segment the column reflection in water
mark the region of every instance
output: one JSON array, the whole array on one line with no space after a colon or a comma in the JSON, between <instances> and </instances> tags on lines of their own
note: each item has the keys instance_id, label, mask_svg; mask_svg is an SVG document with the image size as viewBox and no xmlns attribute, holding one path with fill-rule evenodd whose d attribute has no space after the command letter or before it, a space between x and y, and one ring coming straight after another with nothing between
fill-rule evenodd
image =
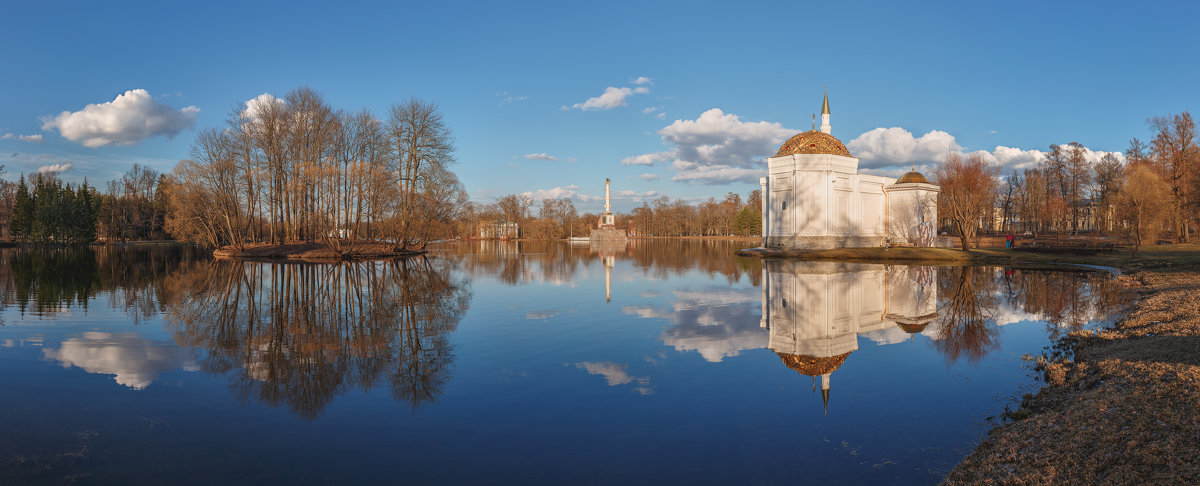
<instances>
[{"instance_id":1,"label":"column reflection in water","mask_svg":"<svg viewBox=\"0 0 1200 486\"><path fill-rule=\"evenodd\" d=\"M469 304L470 294L465 281L453 277L448 260L415 259L391 261L326 264L268 263L225 261L188 265L173 275L168 284L172 304L166 318L179 343L205 350L200 366L210 372L228 374L239 399L286 406L303 417L316 417L335 397L352 389L369 389L377 383L388 382L394 398L415 408L435 401L452 374L453 350L448 338Z\"/></svg>"},{"instance_id":2,"label":"column reflection in water","mask_svg":"<svg viewBox=\"0 0 1200 486\"><path fill-rule=\"evenodd\" d=\"M763 316L760 324L769 331L768 348L777 353L786 366L815 380L819 376L823 402L828 406L832 375L858 347L858 335L868 336L877 342L890 343L907 340L909 334L921 332L938 316L937 303L936 268L931 267L870 265L767 260L763 266Z\"/></svg>"}]
</instances>

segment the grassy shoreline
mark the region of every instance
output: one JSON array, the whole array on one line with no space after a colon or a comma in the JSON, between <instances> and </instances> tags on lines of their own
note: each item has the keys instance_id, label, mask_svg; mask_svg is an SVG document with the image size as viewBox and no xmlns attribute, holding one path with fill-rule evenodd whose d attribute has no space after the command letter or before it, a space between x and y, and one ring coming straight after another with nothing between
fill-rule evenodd
<instances>
[{"instance_id":1,"label":"grassy shoreline","mask_svg":"<svg viewBox=\"0 0 1200 486\"><path fill-rule=\"evenodd\" d=\"M878 248L789 252L745 250L739 254L758 257L942 265L997 265L1028 268L1070 269L1070 265L1095 265L1118 268L1125 274L1117 278L1136 294L1125 314L1108 329L1073 333L1059 340L1037 366L1046 385L1035 394L1027 395L1010 422L994 427L983 441L947 475L943 484L1200 484L1200 244L1144 246L1135 259L1128 251L1090 255L1048 254L995 249L965 251L952 249Z\"/></svg>"}]
</instances>

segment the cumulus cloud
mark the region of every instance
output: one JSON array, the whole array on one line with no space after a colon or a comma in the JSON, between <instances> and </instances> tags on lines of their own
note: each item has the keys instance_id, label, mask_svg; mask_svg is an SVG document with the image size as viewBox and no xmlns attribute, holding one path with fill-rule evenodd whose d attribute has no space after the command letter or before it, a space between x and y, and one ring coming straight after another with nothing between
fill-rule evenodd
<instances>
[{"instance_id":1,"label":"cumulus cloud","mask_svg":"<svg viewBox=\"0 0 1200 486\"><path fill-rule=\"evenodd\" d=\"M252 122L256 122L262 118L265 111L269 109L273 106L282 108L287 102L268 93L264 93L245 101L245 108L242 112L242 115Z\"/></svg>"},{"instance_id":2,"label":"cumulus cloud","mask_svg":"<svg viewBox=\"0 0 1200 486\"><path fill-rule=\"evenodd\" d=\"M43 143L43 135L39 134L27 135L22 135L10 133L6 133L0 136L0 140L9 140L13 139L25 142L36 143Z\"/></svg>"},{"instance_id":3,"label":"cumulus cloud","mask_svg":"<svg viewBox=\"0 0 1200 486\"><path fill-rule=\"evenodd\" d=\"M578 192L579 186L575 185L570 185L563 187L556 187L549 189L540 189L533 191L526 191L520 195L535 200L552 199L571 198L575 198L579 196Z\"/></svg>"},{"instance_id":4,"label":"cumulus cloud","mask_svg":"<svg viewBox=\"0 0 1200 486\"><path fill-rule=\"evenodd\" d=\"M560 160L556 157L548 154L543 152L544 153L531 153L523 156L524 158L532 160L551 161L555 161Z\"/></svg>"},{"instance_id":5,"label":"cumulus cloud","mask_svg":"<svg viewBox=\"0 0 1200 486\"><path fill-rule=\"evenodd\" d=\"M627 98L635 94L646 94L650 92L649 88L645 85L652 85L652 79L644 77L639 77L633 80L635 87L619 87L608 86L600 96L590 98L581 103L575 103L570 108L578 109L583 111L602 110L607 110L627 105ZM568 109L565 105L562 109Z\"/></svg>"},{"instance_id":6,"label":"cumulus cloud","mask_svg":"<svg viewBox=\"0 0 1200 486\"><path fill-rule=\"evenodd\" d=\"M676 156L677 152L678 151L672 150L625 157L621 160L623 165L652 165L658 161L670 160Z\"/></svg>"},{"instance_id":7,"label":"cumulus cloud","mask_svg":"<svg viewBox=\"0 0 1200 486\"><path fill-rule=\"evenodd\" d=\"M912 133L900 127L889 128L876 128L860 135L846 144L847 148L854 156L860 158L860 168L876 168L886 166L928 162L934 160L939 160L947 153L952 151L959 152L962 148L956 142L955 137L946 132L935 130L915 138Z\"/></svg>"},{"instance_id":8,"label":"cumulus cloud","mask_svg":"<svg viewBox=\"0 0 1200 486\"><path fill-rule=\"evenodd\" d=\"M68 162L63 162L65 163L61 163L46 165L42 166L37 169L36 173L56 173L68 171L72 168L72 163Z\"/></svg>"},{"instance_id":9,"label":"cumulus cloud","mask_svg":"<svg viewBox=\"0 0 1200 486\"><path fill-rule=\"evenodd\" d=\"M173 344L154 342L131 333L121 334L98 332L86 332L80 337L65 340L59 349L43 349L44 357L60 362L64 368L78 367L90 373L113 375L116 383L135 389L144 389L157 379L159 374L188 366L190 360L185 350Z\"/></svg>"},{"instance_id":10,"label":"cumulus cloud","mask_svg":"<svg viewBox=\"0 0 1200 486\"><path fill-rule=\"evenodd\" d=\"M921 171L932 172L948 152L981 155L989 164L999 167L1002 177L1020 170L1034 167L1047 153L1036 149L1024 149L999 145L990 150L965 151L953 135L943 131L933 130L919 137L900 127L879 128L863 133L846 144L851 154L860 159L860 168L867 172L883 175L897 175L915 166ZM1093 150L1085 147L1084 152L1085 158L1093 164L1109 153L1124 161L1124 155L1119 152L1109 152Z\"/></svg>"},{"instance_id":11,"label":"cumulus cloud","mask_svg":"<svg viewBox=\"0 0 1200 486\"><path fill-rule=\"evenodd\" d=\"M765 157L775 152L781 142L797 132L778 123L763 121L753 122L741 120L739 116L726 113L717 107L704 112L696 120L676 120L658 132L663 142L672 147L668 150L626 157L621 162L626 165L651 165L658 161L673 160L671 167L676 173L672 180L710 184L721 184L733 182L752 182L763 175Z\"/></svg>"},{"instance_id":12,"label":"cumulus cloud","mask_svg":"<svg viewBox=\"0 0 1200 486\"><path fill-rule=\"evenodd\" d=\"M577 185L555 187L550 189L541 189L523 192L519 196L530 198L536 201L547 199L571 199L581 203L586 203L604 200L602 195L593 195L581 193ZM642 202L652 200L661 194L657 191L638 192L631 190L618 190L611 192L611 196L614 201L624 200L638 204Z\"/></svg>"},{"instance_id":13,"label":"cumulus cloud","mask_svg":"<svg viewBox=\"0 0 1200 486\"><path fill-rule=\"evenodd\" d=\"M56 129L64 138L92 148L110 145L133 145L153 136L173 137L194 125L199 108L190 106L177 110L167 105L158 103L145 89L134 89L119 95L111 102L91 104L76 112L64 111L57 116L43 118L42 130Z\"/></svg>"}]
</instances>

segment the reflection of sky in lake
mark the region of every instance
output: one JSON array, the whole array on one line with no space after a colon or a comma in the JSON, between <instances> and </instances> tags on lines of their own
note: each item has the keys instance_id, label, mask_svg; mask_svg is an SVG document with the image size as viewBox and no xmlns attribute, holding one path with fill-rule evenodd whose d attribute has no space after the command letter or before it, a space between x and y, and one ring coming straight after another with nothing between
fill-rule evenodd
<instances>
[{"instance_id":1,"label":"reflection of sky in lake","mask_svg":"<svg viewBox=\"0 0 1200 486\"><path fill-rule=\"evenodd\" d=\"M1106 315L1105 277L980 269L915 271L896 266L762 268L758 261L731 257L734 246L661 241L593 252L587 245L468 243L439 254L431 265L319 267L215 264L156 258L153 271L142 269L147 256L104 253L66 258L73 269L83 257L96 259L95 276L0 275L0 387L0 435L0 477L52 484L80 474L99 482L326 483L773 483L803 479L814 482L933 483L971 449L998 413L1036 386L1021 355L1039 353L1053 335ZM951 303L972 312L949 313ZM965 287L973 298L954 299Z\"/></svg>"},{"instance_id":2,"label":"reflection of sky in lake","mask_svg":"<svg viewBox=\"0 0 1200 486\"><path fill-rule=\"evenodd\" d=\"M43 348L44 357L60 362L65 369L75 365L90 373L113 375L116 383L135 389L143 389L150 385L161 373L181 368L195 368L189 363L187 351L171 343L159 343L140 337L134 333L83 332L82 336L69 338L61 343L58 349Z\"/></svg>"}]
</instances>

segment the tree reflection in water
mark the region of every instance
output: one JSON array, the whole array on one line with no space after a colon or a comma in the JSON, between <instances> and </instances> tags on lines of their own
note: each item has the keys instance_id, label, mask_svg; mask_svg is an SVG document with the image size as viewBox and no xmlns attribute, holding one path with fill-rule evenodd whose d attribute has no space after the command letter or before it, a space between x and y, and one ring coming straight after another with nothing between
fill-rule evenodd
<instances>
[{"instance_id":1,"label":"tree reflection in water","mask_svg":"<svg viewBox=\"0 0 1200 486\"><path fill-rule=\"evenodd\" d=\"M994 279L990 278L991 269L976 267L943 267L939 280L939 294L946 297L939 310L939 320L934 345L951 363L965 357L971 363L978 362L991 351L998 347L998 329L994 319L997 309L997 301L994 290Z\"/></svg>"},{"instance_id":2,"label":"tree reflection in water","mask_svg":"<svg viewBox=\"0 0 1200 486\"><path fill-rule=\"evenodd\" d=\"M1081 330L1089 323L1099 321L1115 313L1126 299L1127 291L1112 276L1098 272L1076 272L1005 269L993 267L942 267L939 271L939 293L944 299L940 305L934 345L951 363L960 359L975 363L998 347L998 325L1016 322L1012 320L998 321L1002 309L1008 309L1006 319L1044 320L1049 339L1057 339L1065 333Z\"/></svg>"},{"instance_id":3,"label":"tree reflection in water","mask_svg":"<svg viewBox=\"0 0 1200 486\"><path fill-rule=\"evenodd\" d=\"M390 384L394 398L415 408L435 401L452 374L453 350L448 338L469 305L470 293L465 280L453 278L451 260L416 258L405 260L327 264L273 263L217 261L185 265L168 279L168 324L181 344L207 350L201 364L207 371L231 375L233 390L242 401L254 399L275 406L283 404L305 418L315 418L333 398L352 389L367 390L384 381Z\"/></svg>"},{"instance_id":4,"label":"tree reflection in water","mask_svg":"<svg viewBox=\"0 0 1200 486\"><path fill-rule=\"evenodd\" d=\"M40 314L53 313L66 308L76 307L86 310L90 302L99 295L106 295L111 306L123 311L136 323L157 315L163 307L158 296L166 275L185 261L207 260L210 252L189 246L153 247L126 247L113 245L100 247L28 248L7 249L0 252L0 258L5 264L0 266L0 302L5 306L14 306L22 314L29 312Z\"/></svg>"}]
</instances>

